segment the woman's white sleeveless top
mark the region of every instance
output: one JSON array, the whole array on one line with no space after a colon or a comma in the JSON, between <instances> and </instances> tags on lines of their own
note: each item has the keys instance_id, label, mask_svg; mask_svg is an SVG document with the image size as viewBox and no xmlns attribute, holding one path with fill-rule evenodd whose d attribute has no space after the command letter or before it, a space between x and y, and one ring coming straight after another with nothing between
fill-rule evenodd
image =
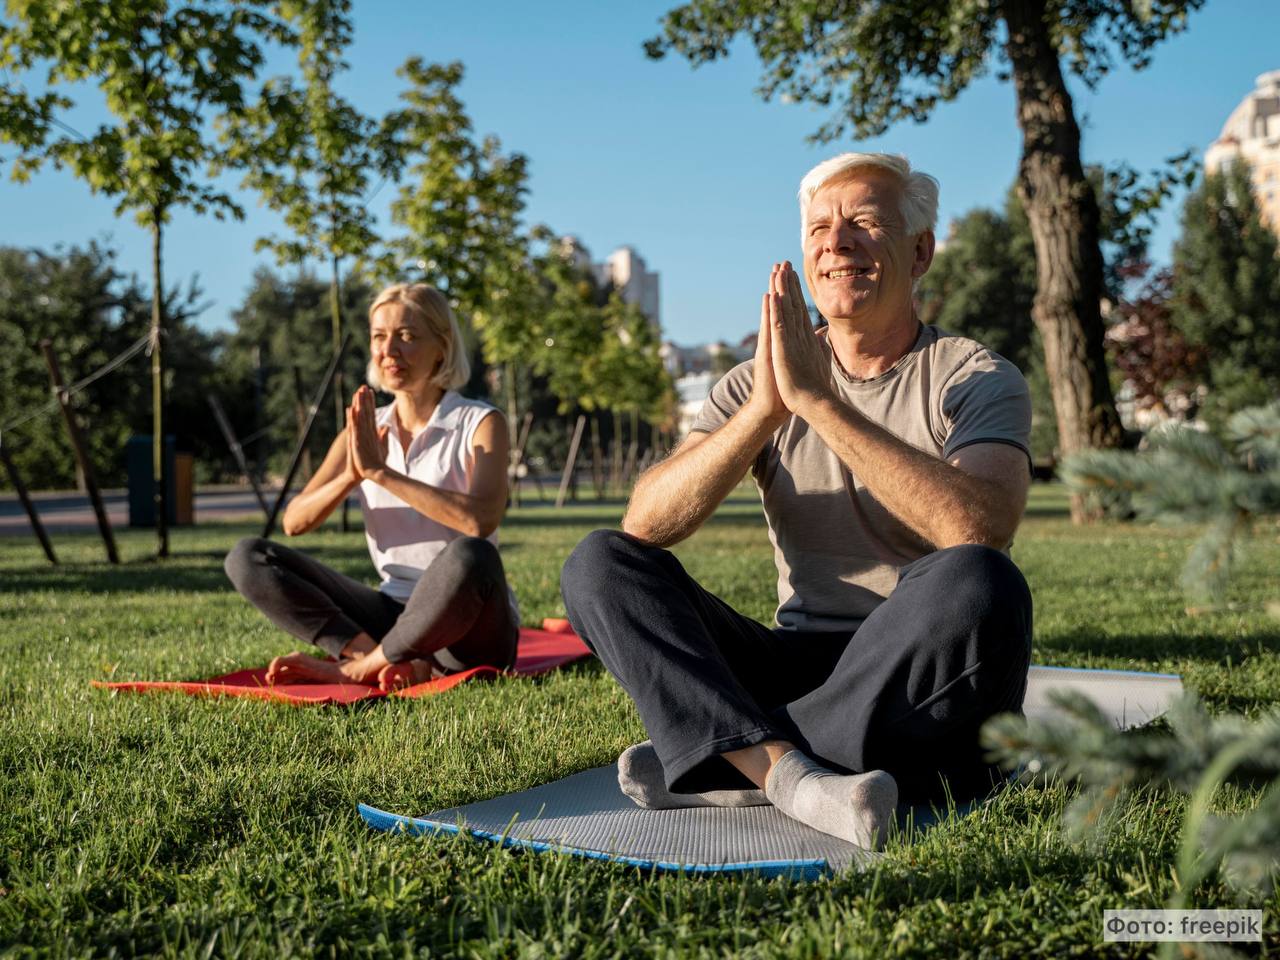
<instances>
[{"instance_id":1,"label":"woman's white sleeveless top","mask_svg":"<svg viewBox=\"0 0 1280 960\"><path fill-rule=\"evenodd\" d=\"M380 590L401 603L406 602L423 573L450 542L465 535L422 514L379 485L365 479L358 487L369 552L381 579ZM425 427L413 438L406 452L393 428L388 443L386 463L390 469L431 486L464 493L470 489L475 463L473 452L474 434L481 421L497 408L483 402L466 399L453 391L445 392ZM376 410L376 421L379 427L394 425L394 403ZM518 624L519 614L514 594L509 591L509 599ZM498 539L496 531L486 538L497 547Z\"/></svg>"}]
</instances>

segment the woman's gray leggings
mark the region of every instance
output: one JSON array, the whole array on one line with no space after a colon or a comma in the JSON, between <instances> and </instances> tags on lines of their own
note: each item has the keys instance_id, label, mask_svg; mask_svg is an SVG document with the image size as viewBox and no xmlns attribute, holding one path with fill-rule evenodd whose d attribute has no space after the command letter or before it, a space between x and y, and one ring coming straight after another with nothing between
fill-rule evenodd
<instances>
[{"instance_id":1,"label":"woman's gray leggings","mask_svg":"<svg viewBox=\"0 0 1280 960\"><path fill-rule=\"evenodd\" d=\"M514 663L518 633L499 552L488 540L463 536L451 542L429 565L405 604L337 572L297 551L263 538L243 538L225 559L225 571L237 590L282 630L337 657L351 640L363 632L380 643L390 663L432 658L448 672L486 664L505 669Z\"/></svg>"}]
</instances>

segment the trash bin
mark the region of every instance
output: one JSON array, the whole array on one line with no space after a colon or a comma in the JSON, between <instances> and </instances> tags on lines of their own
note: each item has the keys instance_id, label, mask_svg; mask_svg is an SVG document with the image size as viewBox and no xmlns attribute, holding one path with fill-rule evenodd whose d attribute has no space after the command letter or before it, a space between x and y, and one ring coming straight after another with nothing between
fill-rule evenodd
<instances>
[{"instance_id":1,"label":"trash bin","mask_svg":"<svg viewBox=\"0 0 1280 960\"><path fill-rule=\"evenodd\" d=\"M194 525L194 455L190 453L175 453L174 458L173 483L169 486L173 493L174 509L169 513L174 519L174 524L180 526Z\"/></svg>"},{"instance_id":2,"label":"trash bin","mask_svg":"<svg viewBox=\"0 0 1280 960\"><path fill-rule=\"evenodd\" d=\"M128 491L129 525L133 527L155 527L155 521L152 436L148 435L135 435L126 442L126 470ZM193 457L189 454L177 454L175 437L166 435L164 453L166 461L166 511L170 526L194 523Z\"/></svg>"}]
</instances>

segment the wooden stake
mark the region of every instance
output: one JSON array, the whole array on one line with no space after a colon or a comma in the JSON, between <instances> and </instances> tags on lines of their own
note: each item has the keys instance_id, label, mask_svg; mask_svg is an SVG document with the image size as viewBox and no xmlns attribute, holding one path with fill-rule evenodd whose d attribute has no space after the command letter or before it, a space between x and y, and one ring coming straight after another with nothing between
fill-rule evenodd
<instances>
[{"instance_id":1,"label":"wooden stake","mask_svg":"<svg viewBox=\"0 0 1280 960\"><path fill-rule=\"evenodd\" d=\"M270 511L262 491L253 472L249 468L243 450L215 393L208 393L205 398L211 408L218 426L229 446L239 468L247 476L264 515L269 515Z\"/></svg>"},{"instance_id":2,"label":"wooden stake","mask_svg":"<svg viewBox=\"0 0 1280 960\"><path fill-rule=\"evenodd\" d=\"M6 447L0 442L0 460L3 464L10 480L28 517L37 538L51 564L58 565L57 559L50 541L33 503L30 499L26 488L19 475Z\"/></svg>"},{"instance_id":3,"label":"wooden stake","mask_svg":"<svg viewBox=\"0 0 1280 960\"><path fill-rule=\"evenodd\" d=\"M523 419L515 447L510 458L509 479L509 499L516 506L520 506L520 479L518 475L518 470L523 460L524 453L533 420L533 412L527 412Z\"/></svg>"},{"instance_id":4,"label":"wooden stake","mask_svg":"<svg viewBox=\"0 0 1280 960\"><path fill-rule=\"evenodd\" d=\"M556 501L556 508L562 508L566 497L570 481L573 474L575 463L586 421L586 416L580 414L577 420L571 442L561 482Z\"/></svg>"},{"instance_id":5,"label":"wooden stake","mask_svg":"<svg viewBox=\"0 0 1280 960\"><path fill-rule=\"evenodd\" d=\"M39 344L49 370L53 390L62 410L75 455L84 479L86 490L93 506L100 532L103 539L109 561L113 564L119 564L119 559L112 531L101 496L91 462L88 456L74 411L70 405L69 396L64 389L60 370L50 339L43 339Z\"/></svg>"},{"instance_id":6,"label":"wooden stake","mask_svg":"<svg viewBox=\"0 0 1280 960\"><path fill-rule=\"evenodd\" d=\"M294 363L292 371L295 393L295 410L296 426L299 436L306 429L308 421L305 390L303 383L300 367ZM310 449L305 444L303 448L302 473L309 479L312 473L312 462Z\"/></svg>"}]
</instances>

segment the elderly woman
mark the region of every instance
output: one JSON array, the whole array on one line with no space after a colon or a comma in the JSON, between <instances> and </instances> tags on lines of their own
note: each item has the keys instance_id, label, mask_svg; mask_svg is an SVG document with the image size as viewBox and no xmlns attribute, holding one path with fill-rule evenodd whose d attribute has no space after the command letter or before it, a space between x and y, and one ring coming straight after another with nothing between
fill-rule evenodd
<instances>
[{"instance_id":1,"label":"elderly woman","mask_svg":"<svg viewBox=\"0 0 1280 960\"><path fill-rule=\"evenodd\" d=\"M273 683L305 681L366 683L388 690L479 665L510 667L515 657L519 617L496 547L496 532L507 502L508 433L503 415L490 405L462 398L455 390L469 378L469 367L455 317L442 293L425 284L398 284L381 291L370 308L370 383L394 396L393 403L376 408L373 391L364 385L354 394L345 425L316 474L287 507L282 525L286 535L295 536L318 527L354 488L359 490L369 551L382 582L377 591L298 552L261 537L242 540L226 558L225 569L235 588L281 629L331 655L332 661L297 652L272 660L266 678Z\"/></svg>"}]
</instances>

